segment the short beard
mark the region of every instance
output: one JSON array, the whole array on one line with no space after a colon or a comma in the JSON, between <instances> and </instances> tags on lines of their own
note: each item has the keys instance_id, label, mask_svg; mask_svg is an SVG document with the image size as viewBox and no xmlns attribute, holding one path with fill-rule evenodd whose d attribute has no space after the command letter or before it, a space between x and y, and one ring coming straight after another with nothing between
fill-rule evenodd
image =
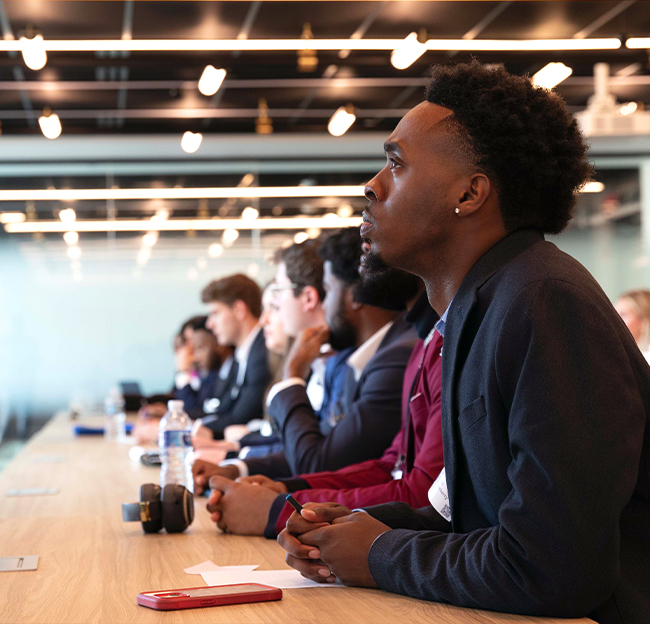
<instances>
[{"instance_id":1,"label":"short beard","mask_svg":"<svg viewBox=\"0 0 650 624\"><path fill-rule=\"evenodd\" d=\"M334 328L330 328L329 344L334 351L339 352L356 345L356 331L352 325L346 322L340 324L339 327Z\"/></svg>"},{"instance_id":2,"label":"short beard","mask_svg":"<svg viewBox=\"0 0 650 624\"><path fill-rule=\"evenodd\" d=\"M378 254L371 250L363 256L362 263L363 270L362 273L362 277L367 280L371 280L390 269L390 268Z\"/></svg>"}]
</instances>

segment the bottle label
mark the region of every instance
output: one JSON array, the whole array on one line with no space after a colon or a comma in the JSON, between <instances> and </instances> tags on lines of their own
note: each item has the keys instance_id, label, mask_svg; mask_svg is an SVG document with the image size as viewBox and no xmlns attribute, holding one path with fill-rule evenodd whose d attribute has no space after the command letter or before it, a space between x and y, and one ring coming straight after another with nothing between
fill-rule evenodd
<instances>
[{"instance_id":1,"label":"bottle label","mask_svg":"<svg viewBox=\"0 0 650 624\"><path fill-rule=\"evenodd\" d=\"M189 431L183 430L164 431L164 444L166 448L175 447L191 447L191 436Z\"/></svg>"}]
</instances>

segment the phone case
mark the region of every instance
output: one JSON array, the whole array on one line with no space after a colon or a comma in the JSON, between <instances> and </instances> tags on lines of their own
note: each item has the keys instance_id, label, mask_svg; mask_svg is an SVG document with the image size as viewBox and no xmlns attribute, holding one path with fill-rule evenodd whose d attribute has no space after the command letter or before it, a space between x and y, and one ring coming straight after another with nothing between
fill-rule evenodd
<instances>
[{"instance_id":1,"label":"phone case","mask_svg":"<svg viewBox=\"0 0 650 624\"><path fill-rule=\"evenodd\" d=\"M246 603L279 600L283 597L280 589L255 583L247 583L222 586L214 586L141 592L137 597L137 603L142 606L157 610L173 610Z\"/></svg>"}]
</instances>

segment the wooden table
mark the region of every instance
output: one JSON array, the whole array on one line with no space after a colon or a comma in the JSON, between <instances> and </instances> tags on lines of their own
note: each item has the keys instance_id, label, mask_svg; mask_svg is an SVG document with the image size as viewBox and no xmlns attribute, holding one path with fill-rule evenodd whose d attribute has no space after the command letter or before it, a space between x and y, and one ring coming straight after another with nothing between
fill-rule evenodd
<instances>
[{"instance_id":1,"label":"wooden table","mask_svg":"<svg viewBox=\"0 0 650 624\"><path fill-rule=\"evenodd\" d=\"M0 624L36 623L143 622L159 623L222 622L277 623L299 622L319 624L342 623L468 623L486 624L531 622L563 624L592 621L526 617L460 608L408 598L376 590L354 588L285 590L283 600L276 602L164 612L150 610L136 605L136 595L143 591L204 585L200 575L187 575L182 569L209 559L220 565L260 564L260 569L285 569L284 552L276 542L264 539L220 534L205 511L205 498L197 499L195 523L183 534L144 535L139 524L121 522L121 503L137 501L140 484L158 481L158 470L130 460L126 443L106 442L100 437L73 438L71 421L61 413L36 435L0 476L0 556L40 555L37 571L0 572ZM7 489L56 486L60 490L57 495L6 497ZM53 457L64 462L48 463Z\"/></svg>"}]
</instances>

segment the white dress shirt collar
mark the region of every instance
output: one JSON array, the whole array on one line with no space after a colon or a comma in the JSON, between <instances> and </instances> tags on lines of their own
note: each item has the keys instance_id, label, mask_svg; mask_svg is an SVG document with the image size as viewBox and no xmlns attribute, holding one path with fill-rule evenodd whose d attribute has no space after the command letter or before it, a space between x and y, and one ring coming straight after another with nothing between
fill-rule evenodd
<instances>
[{"instance_id":1,"label":"white dress shirt collar","mask_svg":"<svg viewBox=\"0 0 650 624\"><path fill-rule=\"evenodd\" d=\"M394 322L390 321L368 339L349 356L346 363L353 371L356 381L358 382L364 370L368 363L376 353L383 339Z\"/></svg>"}]
</instances>

